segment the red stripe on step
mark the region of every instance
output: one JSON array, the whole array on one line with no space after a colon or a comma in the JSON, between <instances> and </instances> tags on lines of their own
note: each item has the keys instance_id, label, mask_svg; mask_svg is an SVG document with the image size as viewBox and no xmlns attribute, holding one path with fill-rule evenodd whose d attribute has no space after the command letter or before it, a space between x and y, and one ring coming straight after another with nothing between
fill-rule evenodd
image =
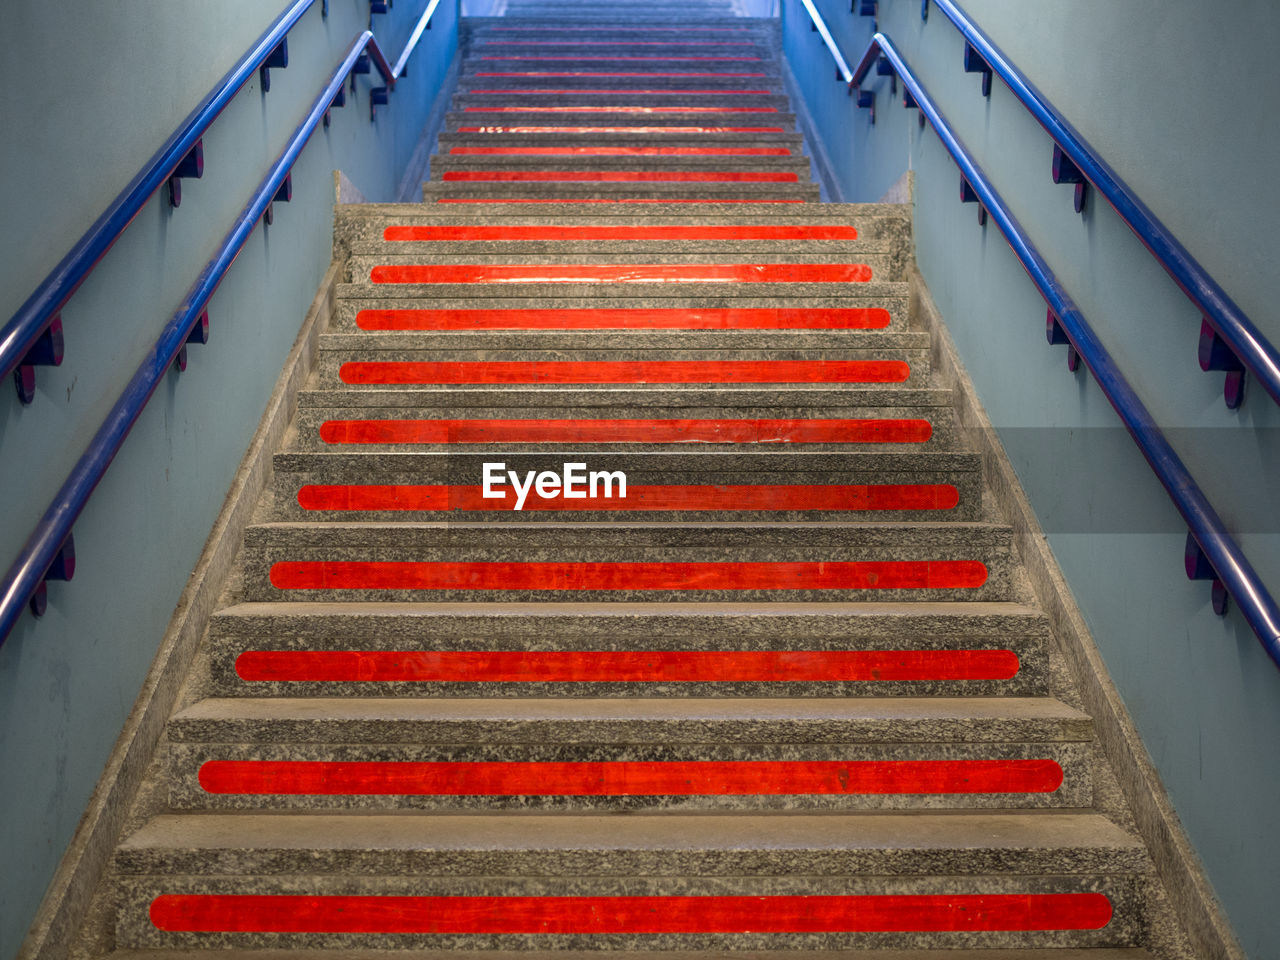
<instances>
[{"instance_id":1,"label":"red stripe on step","mask_svg":"<svg viewBox=\"0 0 1280 960\"><path fill-rule=\"evenodd\" d=\"M551 106L521 105L500 107L490 106L471 106L464 108L466 113L597 113L620 114L693 114L724 113L778 113L778 109L774 107L724 107L667 105L657 106L627 105L585 105Z\"/></svg>"},{"instance_id":2,"label":"red stripe on step","mask_svg":"<svg viewBox=\"0 0 1280 960\"><path fill-rule=\"evenodd\" d=\"M826 511L951 510L958 504L958 489L950 484L928 485L629 485L626 498L542 499L531 491L521 509L554 511L605 510L622 511L709 510L736 511ZM303 485L296 496L303 510L416 511L458 510L462 511L511 510L516 500L513 490L503 486L504 496L486 498L480 485Z\"/></svg>"},{"instance_id":3,"label":"red stripe on step","mask_svg":"<svg viewBox=\"0 0 1280 960\"><path fill-rule=\"evenodd\" d=\"M490 310L368 309L357 312L356 323L361 330L603 329L881 329L889 326L892 316L884 308L704 308L698 309L618 308L614 309L496 309Z\"/></svg>"},{"instance_id":4,"label":"red stripe on step","mask_svg":"<svg viewBox=\"0 0 1280 960\"><path fill-rule=\"evenodd\" d=\"M650 71L630 72L588 71L490 71L473 74L478 78L509 77L600 77L623 78L658 77L671 78L762 78L767 75L762 72Z\"/></svg>"},{"instance_id":5,"label":"red stripe on step","mask_svg":"<svg viewBox=\"0 0 1280 960\"><path fill-rule=\"evenodd\" d=\"M1099 929L1109 924L1114 910L1106 894L1088 893L1057 893L812 896L581 896L551 897L166 894L152 900L149 913L153 926L171 932L466 934L747 933L1034 931Z\"/></svg>"},{"instance_id":6,"label":"red stripe on step","mask_svg":"<svg viewBox=\"0 0 1280 960\"><path fill-rule=\"evenodd\" d=\"M697 41L693 43L676 40L652 41L640 41L576 40L572 41L556 40L482 40L479 45L488 47L497 45L546 46L583 46L598 47L611 46L645 46L684 47L695 46L699 48L714 47L731 47L754 46L755 42L750 40L736 41Z\"/></svg>"},{"instance_id":7,"label":"red stripe on step","mask_svg":"<svg viewBox=\"0 0 1280 960\"><path fill-rule=\"evenodd\" d=\"M483 61L595 61L626 62L652 61L669 62L759 62L764 58L749 56L590 56L571 55L562 57L552 56L487 55L477 58Z\"/></svg>"},{"instance_id":8,"label":"red stripe on step","mask_svg":"<svg viewBox=\"0 0 1280 960\"><path fill-rule=\"evenodd\" d=\"M500 384L741 383L902 383L910 377L910 365L901 361L659 361L354 361L341 364L339 378L346 384Z\"/></svg>"},{"instance_id":9,"label":"red stripe on step","mask_svg":"<svg viewBox=\"0 0 1280 960\"><path fill-rule=\"evenodd\" d=\"M611 171L529 170L525 171L475 170L471 171L448 171L440 178L446 182L594 182L617 183L696 182L784 183L795 183L799 181L798 173L782 171Z\"/></svg>"},{"instance_id":10,"label":"red stripe on step","mask_svg":"<svg viewBox=\"0 0 1280 960\"><path fill-rule=\"evenodd\" d=\"M463 683L502 682L552 683L735 682L888 682L1006 680L1018 674L1021 662L1014 651L999 649L959 649L955 650L859 651L827 650L747 651L674 650L658 651L244 651L234 665L239 678L252 682L440 682Z\"/></svg>"},{"instance_id":11,"label":"red stripe on step","mask_svg":"<svg viewBox=\"0 0 1280 960\"><path fill-rule=\"evenodd\" d=\"M438 198L435 203L500 203L539 204L588 203L603 204L611 203L634 204L659 203L702 204L763 204L776 203L797 204L807 202L799 199L768 200L750 199L717 199L676 197L660 198L619 198L609 199L587 198L505 198L479 197L477 198Z\"/></svg>"},{"instance_id":12,"label":"red stripe on step","mask_svg":"<svg viewBox=\"0 0 1280 960\"><path fill-rule=\"evenodd\" d=\"M780 133L786 131L780 126L755 127L655 126L458 126L458 132L499 133L516 133L520 134L543 133L627 133L631 134L650 133L703 133L748 132Z\"/></svg>"},{"instance_id":13,"label":"red stripe on step","mask_svg":"<svg viewBox=\"0 0 1280 960\"><path fill-rule=\"evenodd\" d=\"M856 240L858 235L855 227L842 225L777 225L761 224L739 225L711 225L707 224L642 226L638 225L447 225L391 225L382 232L385 241L500 241L589 240Z\"/></svg>"},{"instance_id":14,"label":"red stripe on step","mask_svg":"<svg viewBox=\"0 0 1280 960\"><path fill-rule=\"evenodd\" d=\"M720 283L858 283L871 281L872 271L866 264L770 264L424 264L380 265L372 268L370 278L373 283L455 283Z\"/></svg>"},{"instance_id":15,"label":"red stripe on step","mask_svg":"<svg viewBox=\"0 0 1280 960\"><path fill-rule=\"evenodd\" d=\"M571 443L594 442L635 443L925 443L932 435L931 422L921 419L700 419L671 420L647 419L539 419L435 420L391 419L383 420L329 420L320 425L321 440L331 444L372 443Z\"/></svg>"},{"instance_id":16,"label":"red stripe on step","mask_svg":"<svg viewBox=\"0 0 1280 960\"><path fill-rule=\"evenodd\" d=\"M551 32L558 33L591 32L624 33L629 32L652 33L672 32L687 33L742 33L747 31L745 27L687 27L635 26L631 27L612 25L602 27L592 26L571 27L567 26L542 27L527 25L502 27L496 26L489 28L493 32Z\"/></svg>"},{"instance_id":17,"label":"red stripe on step","mask_svg":"<svg viewBox=\"0 0 1280 960\"><path fill-rule=\"evenodd\" d=\"M270 582L280 590L493 590L604 591L771 590L974 589L987 582L988 569L979 561L595 562L470 562L364 561L279 561L271 567Z\"/></svg>"},{"instance_id":18,"label":"red stripe on step","mask_svg":"<svg viewBox=\"0 0 1280 960\"><path fill-rule=\"evenodd\" d=\"M347 796L682 796L939 795L1053 793L1063 784L1063 769L1053 759L934 761L639 761L583 762L243 761L206 761L198 771L201 789L210 794Z\"/></svg>"},{"instance_id":19,"label":"red stripe on step","mask_svg":"<svg viewBox=\"0 0 1280 960\"><path fill-rule=\"evenodd\" d=\"M772 94L771 90L733 89L711 90L675 88L643 89L596 89L574 88L547 89L543 88L483 89L472 88L469 92L476 95L551 95L582 94L605 95L704 95L712 96L755 95L766 96Z\"/></svg>"},{"instance_id":20,"label":"red stripe on step","mask_svg":"<svg viewBox=\"0 0 1280 960\"><path fill-rule=\"evenodd\" d=\"M448 152L452 155L584 156L789 156L792 152L787 148L755 148L667 147L598 147L454 147Z\"/></svg>"}]
</instances>

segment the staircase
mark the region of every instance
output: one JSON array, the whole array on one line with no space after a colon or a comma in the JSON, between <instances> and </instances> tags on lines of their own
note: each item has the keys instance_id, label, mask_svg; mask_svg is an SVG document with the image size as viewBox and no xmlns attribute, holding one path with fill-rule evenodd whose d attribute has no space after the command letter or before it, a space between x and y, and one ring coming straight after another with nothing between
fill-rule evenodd
<instances>
[{"instance_id":1,"label":"staircase","mask_svg":"<svg viewBox=\"0 0 1280 960\"><path fill-rule=\"evenodd\" d=\"M114 859L115 952L159 956L288 949L331 958L399 951L833 951L894 960L1111 960L1156 956L1160 892L1024 577L929 359L929 336L908 323L909 211L895 206L820 204L781 83L775 26L734 16L729 2L509 0L508 16L469 21L465 67L421 204L340 207L336 246L350 273L261 510L158 761L152 789Z\"/></svg>"}]
</instances>

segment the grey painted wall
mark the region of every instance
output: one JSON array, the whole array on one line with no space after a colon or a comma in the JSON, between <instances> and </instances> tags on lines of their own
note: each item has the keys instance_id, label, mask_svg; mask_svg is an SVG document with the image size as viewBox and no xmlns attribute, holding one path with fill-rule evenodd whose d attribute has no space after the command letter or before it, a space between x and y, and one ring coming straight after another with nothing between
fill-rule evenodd
<instances>
[{"instance_id":1,"label":"grey painted wall","mask_svg":"<svg viewBox=\"0 0 1280 960\"><path fill-rule=\"evenodd\" d=\"M1209 609L1207 585L1188 583L1181 568L1185 528L1093 382L1066 372L1064 349L1045 345L1043 302L994 226L978 227L975 206L959 204L959 173L931 129L923 131L878 77L876 126L849 104L796 0L785 0L786 51L839 169L840 188L850 200L876 200L908 166L916 170L915 224L918 262L1138 728L1247 952L1258 960L1279 956L1280 833L1273 818L1280 795L1280 675L1237 612L1219 620ZM1275 115L1280 82L1280 7L1262 0L1214 3L1097 0L1029 4L1021 0L964 0L961 5L1116 169L1271 339L1280 345L1280 272L1273 266L1280 187L1272 169L1280 144ZM1220 374L1202 374L1195 359L1200 317L1109 206L1095 201L1082 218L1071 210L1071 188L1051 184L1051 141L999 81L984 101L977 76L962 73L963 39L940 12L921 22L919 0L880 0L880 27L894 40L1128 375L1267 582L1280 593L1280 411L1256 388L1238 413L1224 409ZM872 20L849 14L847 2L816 0L851 61L866 47Z\"/></svg>"},{"instance_id":2,"label":"grey painted wall","mask_svg":"<svg viewBox=\"0 0 1280 960\"><path fill-rule=\"evenodd\" d=\"M331 255L332 170L342 169L370 199L392 199L456 46L456 3L445 0L391 100L370 123L367 80L308 146L293 171L293 202L276 205L274 226L257 229L210 304L211 343L190 351L190 366L160 387L75 529L79 565L73 583L51 585L49 613L39 622L26 617L0 651L0 958L14 954L124 722ZM0 318L6 319L204 95L287 4L232 0L203 4L137 0L127 5L56 0L13 0L5 5L6 67L16 81L0 88ZM115 398L356 35L369 24L368 0L333 0L326 20L317 1L289 35L290 67L273 71L269 94L250 81L205 136L205 177L185 182L182 208L172 211L161 194L149 203L63 312L67 356L60 369L40 369L37 401L22 408L8 381L0 385L0 562L6 569ZM425 3L404 1L373 20L376 37L391 57L397 56Z\"/></svg>"}]
</instances>

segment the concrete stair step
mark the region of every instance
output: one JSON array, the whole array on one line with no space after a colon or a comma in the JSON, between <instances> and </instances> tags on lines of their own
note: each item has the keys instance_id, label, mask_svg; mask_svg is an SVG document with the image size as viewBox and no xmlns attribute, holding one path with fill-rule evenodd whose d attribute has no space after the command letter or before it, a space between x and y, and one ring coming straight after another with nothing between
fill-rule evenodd
<instances>
[{"instance_id":1,"label":"concrete stair step","mask_svg":"<svg viewBox=\"0 0 1280 960\"><path fill-rule=\"evenodd\" d=\"M642 210L618 204L558 209L553 205L533 211L496 207L491 210L468 211L444 210L424 204L366 204L340 204L335 210L336 231L342 239L362 229L375 229L379 232L364 235L364 239L375 239L383 227L392 224L436 223L483 224L493 217L504 223L583 224L611 223L626 224L718 224L830 223L843 226L853 225L864 238L872 228L887 229L898 235L908 235L910 228L909 208L900 204L848 204L822 203L808 204L798 208L782 206L748 210L725 208L692 210L678 203L648 207Z\"/></svg>"},{"instance_id":2,"label":"concrete stair step","mask_svg":"<svg viewBox=\"0 0 1280 960\"><path fill-rule=\"evenodd\" d=\"M679 132L695 133L701 128L748 133L788 133L796 131L794 114L784 111L765 113L700 112L675 108L651 112L625 111L602 105L598 109L562 111L479 109L462 111L450 110L445 115L445 130L449 132L475 132L466 128L540 127L571 128L598 127L623 128L638 127L655 128L679 128Z\"/></svg>"},{"instance_id":3,"label":"concrete stair step","mask_svg":"<svg viewBox=\"0 0 1280 960\"><path fill-rule=\"evenodd\" d=\"M809 179L809 159L803 156L735 155L654 155L620 156L564 155L470 155L438 154L431 157L430 180L450 182L449 175L478 175L491 173L564 175L594 173L616 175L632 174L659 175L686 173L709 177L713 174L756 175L793 175L792 180L779 180L775 182L803 182Z\"/></svg>"},{"instance_id":4,"label":"concrete stair step","mask_svg":"<svg viewBox=\"0 0 1280 960\"><path fill-rule=\"evenodd\" d=\"M277 454L274 461L272 521L484 519L501 520L552 520L561 515L582 520L731 520L748 518L782 520L982 520L982 480L975 455L917 454L913 455L733 454L694 452L680 454L610 454L607 467L627 475L628 495L615 501L572 501L528 491L516 512L517 498L508 482L501 487L502 499L483 499L485 463L501 463L492 469L504 476L512 470L527 483L528 471L562 473L565 454L343 454L339 453ZM581 470L590 470L594 458L583 457Z\"/></svg>"},{"instance_id":5,"label":"concrete stair step","mask_svg":"<svg viewBox=\"0 0 1280 960\"><path fill-rule=\"evenodd\" d=\"M724 109L728 113L762 114L786 112L790 101L783 93L745 92L756 88L743 86L732 92L726 91L683 92L679 90L656 90L633 84L603 92L596 88L560 89L546 86L532 89L504 88L498 93L459 91L451 99L451 111L462 112L471 107L500 107L505 108L563 106L600 106L609 108L631 105L660 108L670 106L680 106Z\"/></svg>"},{"instance_id":6,"label":"concrete stair step","mask_svg":"<svg viewBox=\"0 0 1280 960\"><path fill-rule=\"evenodd\" d=\"M754 351L696 350L666 352L634 349L550 350L530 345L503 351L489 350L414 351L407 343L403 348L357 349L331 343L322 353L310 384L317 389L382 390L399 386L483 384L497 386L619 385L802 384L875 384L888 389L927 386L929 367L927 352L896 349L833 350L813 355L813 351L785 351L783 357Z\"/></svg>"},{"instance_id":7,"label":"concrete stair step","mask_svg":"<svg viewBox=\"0 0 1280 960\"><path fill-rule=\"evenodd\" d=\"M906 258L895 253L783 252L665 252L626 250L613 250L606 241L598 254L561 252L458 253L445 257L435 253L416 253L391 247L377 254L356 254L348 260L349 280L383 287L426 284L501 284L505 286L564 284L592 285L625 283L634 286L661 284L693 287L717 284L821 284L845 286L852 283L902 283L906 276Z\"/></svg>"},{"instance_id":8,"label":"concrete stair step","mask_svg":"<svg viewBox=\"0 0 1280 960\"><path fill-rule=\"evenodd\" d=\"M787 150L792 157L805 155L802 137L792 133L699 133L650 131L640 127L638 132L581 133L563 132L513 132L509 133L477 132L442 133L439 139L438 153L460 155L460 151L480 149L539 149L585 151L630 150L634 151L655 150L661 151L720 150L731 156L736 152L751 150Z\"/></svg>"},{"instance_id":9,"label":"concrete stair step","mask_svg":"<svg viewBox=\"0 0 1280 960\"><path fill-rule=\"evenodd\" d=\"M158 816L120 844L114 861L122 892L115 942L126 948L200 946L418 947L442 944L438 931L450 931L449 946L738 947L1132 946L1141 941L1149 861L1141 845L1102 817L1070 813L901 815L868 813L586 816L566 815L437 815L401 812L394 814L191 814ZM945 934L937 928L944 917L980 901L987 910L975 931ZM345 916L338 933L262 932L308 930L299 910ZM1054 918L1042 932L1025 932L1029 911ZM820 912L826 923L796 925L796 907ZM609 910L590 911L587 901L564 897L611 897ZM274 898L249 904L212 898L247 894ZM329 898L359 896L433 899L355 901ZM905 909L915 922L905 925L888 920Z\"/></svg>"},{"instance_id":10,"label":"concrete stair step","mask_svg":"<svg viewBox=\"0 0 1280 960\"><path fill-rule=\"evenodd\" d=\"M167 771L172 809L587 809L609 810L886 809L1024 809L1083 808L1092 804L1088 717L1054 700L1004 698L835 700L663 699L445 700L334 698L205 699L181 711L170 721Z\"/></svg>"},{"instance_id":11,"label":"concrete stair step","mask_svg":"<svg viewBox=\"0 0 1280 960\"><path fill-rule=\"evenodd\" d=\"M854 952L805 950L798 953L782 951L735 951L732 956L702 951L670 951L616 952L617 960L765 960L1153 960L1153 955L1140 948L1092 948L1080 949L1046 948L1025 950L930 950L858 950ZM239 949L181 950L150 949L146 950L116 950L100 956L98 960L279 960L278 953L268 950ZM294 948L289 954L297 960L403 960L398 951L341 949L319 950ZM493 951L475 950L468 953L469 960L599 960L592 954L576 954L572 951ZM415 950L415 957L421 960L451 960L456 955L451 951Z\"/></svg>"},{"instance_id":12,"label":"concrete stair step","mask_svg":"<svg viewBox=\"0 0 1280 960\"><path fill-rule=\"evenodd\" d=\"M572 322L624 323L631 319L628 313L581 317L573 312L549 310L533 319L561 327L521 329L495 326L498 322L519 323L519 314L498 312L493 328L428 330L400 329L419 317L364 318L364 324L382 323L391 329L362 329L357 332L326 332L319 337L322 362L327 354L396 351L408 357L420 352L443 358L468 358L479 354L500 357L528 351L536 355L602 358L651 354L676 359L682 357L748 357L758 354L773 360L809 353L832 359L885 356L920 357L916 373L928 372L927 334L921 332L863 328L827 329L665 329L660 327L564 329ZM447 319L428 312L424 320L444 326ZM652 322L666 322L676 319L659 313ZM844 316L858 321L864 317L851 313ZM456 327L470 318L464 312ZM883 324L882 316L869 319Z\"/></svg>"},{"instance_id":13,"label":"concrete stair step","mask_svg":"<svg viewBox=\"0 0 1280 960\"><path fill-rule=\"evenodd\" d=\"M484 203L541 204L553 202L557 205L572 203L690 203L817 203L818 186L806 183L678 182L611 183L607 182L506 182L500 181L454 182L429 181L423 184L423 202L441 204Z\"/></svg>"},{"instance_id":14,"label":"concrete stair step","mask_svg":"<svg viewBox=\"0 0 1280 960\"><path fill-rule=\"evenodd\" d=\"M980 522L918 523L688 523L511 521L499 523L263 523L247 529L243 559L244 600L434 600L474 602L492 600L742 600L746 601L953 600L999 601L1020 599L1009 528Z\"/></svg>"},{"instance_id":15,"label":"concrete stair step","mask_svg":"<svg viewBox=\"0 0 1280 960\"><path fill-rule=\"evenodd\" d=\"M592 297L564 296L571 291L546 291L554 296L514 298L476 296L475 290L443 304L373 294L359 299L358 292L373 290L372 285L340 285L325 342L390 346L401 337L419 350L460 344L509 345L513 336L524 342L562 343L568 335L584 345L618 342L680 346L685 336L713 330L726 346L765 349L793 344L835 347L885 335L906 333L908 302L905 285L874 284L876 296L856 296L864 291L855 289L838 300L797 297L782 305L769 298L699 298L636 300L619 297L604 304Z\"/></svg>"},{"instance_id":16,"label":"concrete stair step","mask_svg":"<svg viewBox=\"0 0 1280 960\"><path fill-rule=\"evenodd\" d=\"M708 282L669 282L661 278L672 271L601 271L579 271L583 275L571 282L562 282L544 272L524 271L531 282L516 282L517 271L487 271L490 283L475 280L482 275L476 271L455 274L468 282L440 282L449 275L442 271L431 275L438 282L342 283L336 286L335 298L377 301L374 305L387 310L399 306L392 301L416 300L421 307L428 298L448 302L435 305L455 309L459 300L485 298L532 301L540 309L574 305L572 298L585 306L622 306L621 300L634 307L768 307L791 310L798 306L836 308L875 305L889 299L906 300L909 286L901 281L847 279L836 282L752 282L727 280ZM867 271L849 270L828 274L849 278L866 275ZM707 271L707 275L732 275L734 271ZM751 276L755 271L739 271L739 275Z\"/></svg>"},{"instance_id":17,"label":"concrete stair step","mask_svg":"<svg viewBox=\"0 0 1280 960\"><path fill-rule=\"evenodd\" d=\"M639 262L816 262L816 258L835 263L841 256L852 262L869 262L865 257L897 257L901 243L894 238L793 240L768 236L773 231L755 230L745 238L717 237L710 230L702 237L666 237L666 230L651 237L639 228L594 231L565 228L561 239L549 239L538 226L519 229L494 224L490 229L464 231L448 227L395 227L387 238L351 241L350 252L362 266L380 262L406 262L368 258L412 257L419 262L431 262L424 258L448 256L452 262L476 262L454 258L473 256L505 256L505 262L523 262L525 256L565 258L561 262L591 262L579 259L596 254L596 262L616 262L627 256Z\"/></svg>"},{"instance_id":18,"label":"concrete stair step","mask_svg":"<svg viewBox=\"0 0 1280 960\"><path fill-rule=\"evenodd\" d=\"M639 71L574 70L570 71L494 71L482 69L470 69L460 73L456 93L477 96L498 96L500 91L520 96L592 93L616 96L625 94L650 95L686 95L699 98L695 102L703 102L706 97L719 95L731 103L739 102L739 98L758 96L785 97L785 88L781 77L754 70L750 75L674 71L650 73Z\"/></svg>"},{"instance_id":19,"label":"concrete stair step","mask_svg":"<svg viewBox=\"0 0 1280 960\"><path fill-rule=\"evenodd\" d=\"M335 234L345 250L351 243L383 241L390 229L393 236L413 236L417 230L470 227L507 229L510 236L537 236L541 229L553 228L565 230L565 239L603 239L666 234L692 243L696 239L730 239L723 235L731 230L742 242L767 240L772 233L800 232L816 235L805 242L827 242L816 239L824 230L855 231L857 242L909 242L911 223L898 212L855 214L845 221L834 220L820 212L825 204L778 205L748 209L730 206L699 208L699 215L690 215L689 208L676 204L658 204L641 208L628 204L558 205L524 208L498 205L463 211L424 204L394 206L382 205L342 205L335 211Z\"/></svg>"},{"instance_id":20,"label":"concrete stair step","mask_svg":"<svg viewBox=\"0 0 1280 960\"><path fill-rule=\"evenodd\" d=\"M1043 696L1047 691L1047 625L1039 611L1013 603L945 602L907 603L870 600L859 603L508 603L282 602L243 603L221 609L210 621L206 678L197 689L209 697L474 697L481 689L487 697L716 697Z\"/></svg>"},{"instance_id":21,"label":"concrete stair step","mask_svg":"<svg viewBox=\"0 0 1280 960\"><path fill-rule=\"evenodd\" d=\"M761 397L765 405L736 406L727 388L714 397L700 397L692 391L674 392L660 387L647 390L560 388L553 391L507 388L499 392L446 389L309 392L300 411L284 449L296 451L346 450L372 452L437 448L473 452L613 451L678 453L691 448L744 452L791 449L794 444L806 451L864 452L949 452L966 449L966 442L949 408L927 408L915 402L923 391L908 388L880 393L881 403L873 405L867 391L848 391L848 402L840 407L827 402L804 407L800 391ZM808 389L801 392L819 396L827 391ZM768 405L791 400L788 406Z\"/></svg>"}]
</instances>

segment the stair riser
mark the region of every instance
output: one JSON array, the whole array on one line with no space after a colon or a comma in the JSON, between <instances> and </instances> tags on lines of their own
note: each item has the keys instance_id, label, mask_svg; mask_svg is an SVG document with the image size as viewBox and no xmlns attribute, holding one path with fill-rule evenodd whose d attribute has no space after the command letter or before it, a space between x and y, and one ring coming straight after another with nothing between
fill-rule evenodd
<instances>
[{"instance_id":1,"label":"stair riser","mask_svg":"<svg viewBox=\"0 0 1280 960\"><path fill-rule=\"evenodd\" d=\"M1141 940L1145 882L1134 878L1085 870L1075 877L923 877L910 879L794 876L806 872L804 854L792 854L776 867L793 877L727 877L723 879L680 875L657 879L584 878L574 881L498 877L366 876L284 876L198 879L187 877L125 879L117 942L133 948L176 948L221 947L361 949L885 949L1133 946ZM704 897L933 896L947 899L974 895L1069 894L1100 893L1108 899L1112 917L1105 927L1090 930L938 932L808 932L794 933L663 932L469 933L187 933L159 931L152 923L147 910L156 896L180 894L247 894L471 897L642 896ZM768 900L755 902L753 919L730 918L725 900L710 900L688 912L656 905L647 919L648 928L683 925L744 929L779 921L779 911ZM544 908L554 916L557 907L567 908L561 929L593 929L595 917L616 916L618 911L596 911L562 901ZM510 922L510 907L497 906L473 922L479 927ZM549 871L543 862L503 863L511 874L539 875ZM437 900L425 911L437 922L467 922ZM851 907L828 921L828 927L877 924L853 919L860 912ZM441 873L438 857L428 864L415 860L396 867L406 872ZM391 911L386 926L407 923L419 910ZM550 870L572 876L580 867L582 858L574 857ZM282 923L280 905L264 904L263 916ZM645 874L646 868L624 857L616 868ZM1090 911L1082 922L1097 924L1097 901L1088 900ZM301 857L305 870L316 870L309 857ZM921 915L919 925L937 926L937 912L932 923Z\"/></svg>"}]
</instances>

